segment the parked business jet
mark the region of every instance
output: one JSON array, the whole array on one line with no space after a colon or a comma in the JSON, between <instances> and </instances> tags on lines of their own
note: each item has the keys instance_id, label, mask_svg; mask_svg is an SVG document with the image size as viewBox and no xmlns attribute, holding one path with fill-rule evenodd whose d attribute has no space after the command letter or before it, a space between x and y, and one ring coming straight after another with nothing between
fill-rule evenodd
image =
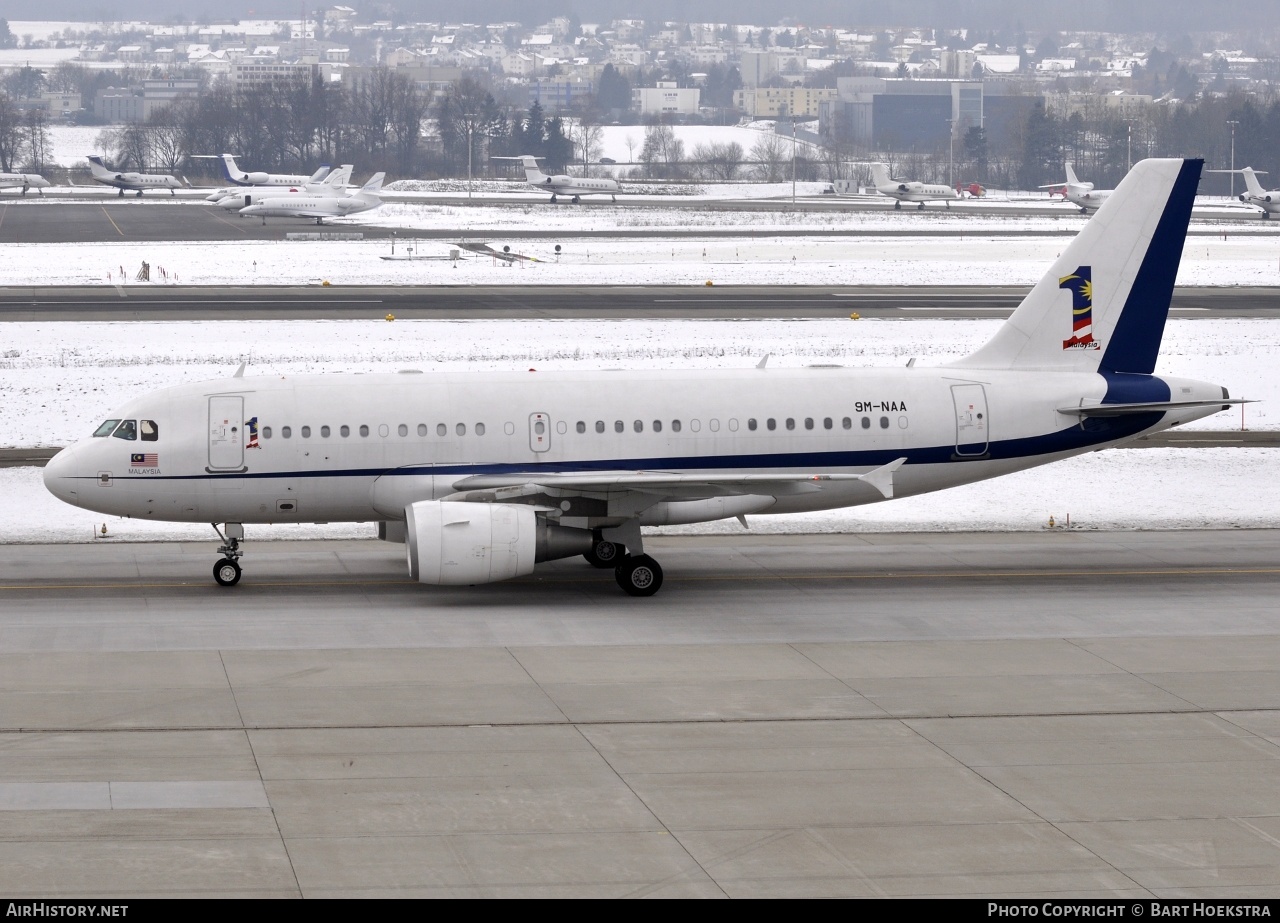
<instances>
[{"instance_id":1,"label":"parked business jet","mask_svg":"<svg viewBox=\"0 0 1280 923\"><path fill-rule=\"evenodd\" d=\"M246 207L269 198L273 199L293 196L338 197L347 194L347 185L353 168L352 164L345 164L329 173L322 180L299 186L271 187L238 187L216 200L215 204L224 209L240 211Z\"/></svg>"},{"instance_id":2,"label":"parked business jet","mask_svg":"<svg viewBox=\"0 0 1280 923\"><path fill-rule=\"evenodd\" d=\"M1265 221L1273 214L1280 213L1280 189L1267 191L1263 188L1257 177L1261 173L1250 167L1235 171L1243 175L1247 190L1237 197L1241 202L1258 207L1262 210L1261 216ZM1218 170L1208 172L1232 172Z\"/></svg>"},{"instance_id":3,"label":"parked business jet","mask_svg":"<svg viewBox=\"0 0 1280 923\"><path fill-rule=\"evenodd\" d=\"M551 195L550 202L555 203L558 195L571 195L573 204L579 204L581 195L596 194L610 194L613 202L620 191L619 183L613 179L596 179L566 175L547 175L540 170L537 164L539 158L529 155L523 155L516 157L492 157L496 160L520 160L525 168L527 184Z\"/></svg>"},{"instance_id":4,"label":"parked business jet","mask_svg":"<svg viewBox=\"0 0 1280 923\"><path fill-rule=\"evenodd\" d=\"M322 224L325 217L345 217L381 207L380 189L386 173L378 172L362 188L352 195L335 195L289 194L264 197L240 209L239 214L246 216L260 216L265 226L267 217L291 217L314 218L317 224Z\"/></svg>"},{"instance_id":5,"label":"parked business jet","mask_svg":"<svg viewBox=\"0 0 1280 923\"><path fill-rule=\"evenodd\" d=\"M167 174L143 174L135 172L116 172L108 169L99 155L88 155L92 177L97 182L118 188L121 197L126 190L135 191L140 198L145 189L168 189L174 196L176 189L189 185L184 181Z\"/></svg>"},{"instance_id":6,"label":"parked business jet","mask_svg":"<svg viewBox=\"0 0 1280 923\"><path fill-rule=\"evenodd\" d=\"M314 174L309 177L304 175L274 174L260 171L246 172L238 168L233 155L224 153L220 156L224 166L224 171L229 181L240 186L283 186L298 185L320 181L328 170L328 165L323 166Z\"/></svg>"},{"instance_id":7,"label":"parked business jet","mask_svg":"<svg viewBox=\"0 0 1280 923\"><path fill-rule=\"evenodd\" d=\"M301 187L322 182L330 173L330 167L326 165L321 167L310 177L299 183L273 184L254 185L250 188L276 189L294 187ZM242 184L229 187L223 187L213 190L206 197L206 201L216 203L230 195L242 193L245 188Z\"/></svg>"},{"instance_id":8,"label":"parked business jet","mask_svg":"<svg viewBox=\"0 0 1280 923\"><path fill-rule=\"evenodd\" d=\"M1095 190L1092 182L1081 182L1075 174L1072 163L1068 162L1064 164L1067 179L1065 183L1058 183L1037 187L1051 190L1055 193L1060 192L1066 200L1071 202L1080 208L1082 214L1097 210L1112 194L1113 190Z\"/></svg>"},{"instance_id":9,"label":"parked business jet","mask_svg":"<svg viewBox=\"0 0 1280 923\"><path fill-rule=\"evenodd\" d=\"M530 574L538 562L581 554L594 566L611 568L625 593L648 597L663 584L662 567L645 552L641 527L849 507L966 484L1119 444L1218 412L1236 403L1220 385L1156 374L1155 365L1203 161L1169 159L1140 162L1103 207L1105 220L1090 221L987 344L967 357L943 366L858 369L830 367L716 370L445 372L426 374L243 376L179 385L126 401L86 438L63 450L43 469L46 488L64 501L95 512L145 519L213 523L222 541L213 576L223 586L238 582L244 523L380 521L379 536L405 543L410 576L425 584L472 585Z\"/></svg>"},{"instance_id":10,"label":"parked business jet","mask_svg":"<svg viewBox=\"0 0 1280 923\"><path fill-rule=\"evenodd\" d=\"M892 179L887 165L881 162L869 164L877 191L896 200L894 206L895 210L901 209L903 201L918 203L918 209L923 210L925 202L940 200L946 201L949 208L950 201L959 197L959 193L949 186L940 184L926 184L916 181L904 181Z\"/></svg>"},{"instance_id":11,"label":"parked business jet","mask_svg":"<svg viewBox=\"0 0 1280 923\"><path fill-rule=\"evenodd\" d=\"M0 173L0 190L11 188L20 188L24 196L30 188L35 188L42 195L42 189L52 186L47 180L38 174L28 173Z\"/></svg>"}]
</instances>

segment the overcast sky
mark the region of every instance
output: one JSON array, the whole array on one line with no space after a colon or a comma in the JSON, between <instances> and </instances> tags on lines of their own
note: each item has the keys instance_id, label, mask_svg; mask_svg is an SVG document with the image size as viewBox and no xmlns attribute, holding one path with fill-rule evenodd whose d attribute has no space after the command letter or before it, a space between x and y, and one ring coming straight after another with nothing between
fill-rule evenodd
<instances>
[{"instance_id":1,"label":"overcast sky","mask_svg":"<svg viewBox=\"0 0 1280 923\"><path fill-rule=\"evenodd\" d=\"M866 28L899 25L954 29L966 26L982 30L1021 27L1030 32L1056 30L1149 31L1153 32L1275 30L1275 8L1256 0L1218 0L1213 4L1181 0L904 0L791 0L785 4L770 0L490 0L478 5L463 5L454 0L399 0L371 3L367 0L345 0L345 4L361 10L371 5L399 9L412 20L518 21L529 24L572 12L585 22L620 18L648 18L775 25L786 19L803 24ZM176 15L217 21L231 18L298 17L304 3L285 0L46 0L41 3L6 3L3 15L10 19L110 20L124 18L166 22ZM305 5L314 10L322 5L313 2Z\"/></svg>"}]
</instances>

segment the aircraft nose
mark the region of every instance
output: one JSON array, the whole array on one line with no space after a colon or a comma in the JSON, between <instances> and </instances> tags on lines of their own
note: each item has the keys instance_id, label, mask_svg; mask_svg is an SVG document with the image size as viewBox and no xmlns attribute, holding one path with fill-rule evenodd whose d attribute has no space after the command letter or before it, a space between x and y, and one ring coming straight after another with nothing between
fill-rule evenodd
<instances>
[{"instance_id":1,"label":"aircraft nose","mask_svg":"<svg viewBox=\"0 0 1280 923\"><path fill-rule=\"evenodd\" d=\"M42 475L46 489L60 500L73 505L80 505L78 494L79 481L74 475L74 465L75 447L69 447L63 449L47 462L43 470Z\"/></svg>"}]
</instances>

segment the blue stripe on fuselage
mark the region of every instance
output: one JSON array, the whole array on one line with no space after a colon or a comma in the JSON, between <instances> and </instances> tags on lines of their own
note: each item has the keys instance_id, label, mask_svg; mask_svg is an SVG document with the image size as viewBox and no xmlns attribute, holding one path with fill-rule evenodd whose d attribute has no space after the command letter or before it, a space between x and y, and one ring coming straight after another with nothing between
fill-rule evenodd
<instances>
[{"instance_id":1,"label":"blue stripe on fuselage","mask_svg":"<svg viewBox=\"0 0 1280 923\"><path fill-rule=\"evenodd\" d=\"M954 445L916 448L701 456L671 456L513 463L469 463L324 470L228 473L207 473L191 475L117 476L116 481L208 481L229 479L252 480L274 479L437 475L446 476L566 474L629 471L679 471L683 472L741 470L759 471L805 469L814 473L846 468L874 468L905 457L908 465L935 465L982 460L1006 460L1050 455L1083 449L1135 435L1160 421L1160 411L1112 418L1096 418L1046 435L990 442L986 456L957 460Z\"/></svg>"}]
</instances>

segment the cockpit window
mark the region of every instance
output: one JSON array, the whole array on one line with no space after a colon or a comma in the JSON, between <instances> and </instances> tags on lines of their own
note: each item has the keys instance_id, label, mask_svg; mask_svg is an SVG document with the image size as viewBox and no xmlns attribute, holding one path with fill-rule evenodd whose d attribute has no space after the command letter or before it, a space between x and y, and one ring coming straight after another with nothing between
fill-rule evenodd
<instances>
[{"instance_id":1,"label":"cockpit window","mask_svg":"<svg viewBox=\"0 0 1280 923\"><path fill-rule=\"evenodd\" d=\"M121 420L117 419L109 419L102 423L93 433L93 437L105 437L111 434Z\"/></svg>"},{"instance_id":2,"label":"cockpit window","mask_svg":"<svg viewBox=\"0 0 1280 923\"><path fill-rule=\"evenodd\" d=\"M137 424L135 420L123 420L112 435L117 438L133 441L137 439Z\"/></svg>"},{"instance_id":3,"label":"cockpit window","mask_svg":"<svg viewBox=\"0 0 1280 923\"><path fill-rule=\"evenodd\" d=\"M141 441L158 441L158 427L155 421L151 420L141 420L139 429Z\"/></svg>"}]
</instances>

